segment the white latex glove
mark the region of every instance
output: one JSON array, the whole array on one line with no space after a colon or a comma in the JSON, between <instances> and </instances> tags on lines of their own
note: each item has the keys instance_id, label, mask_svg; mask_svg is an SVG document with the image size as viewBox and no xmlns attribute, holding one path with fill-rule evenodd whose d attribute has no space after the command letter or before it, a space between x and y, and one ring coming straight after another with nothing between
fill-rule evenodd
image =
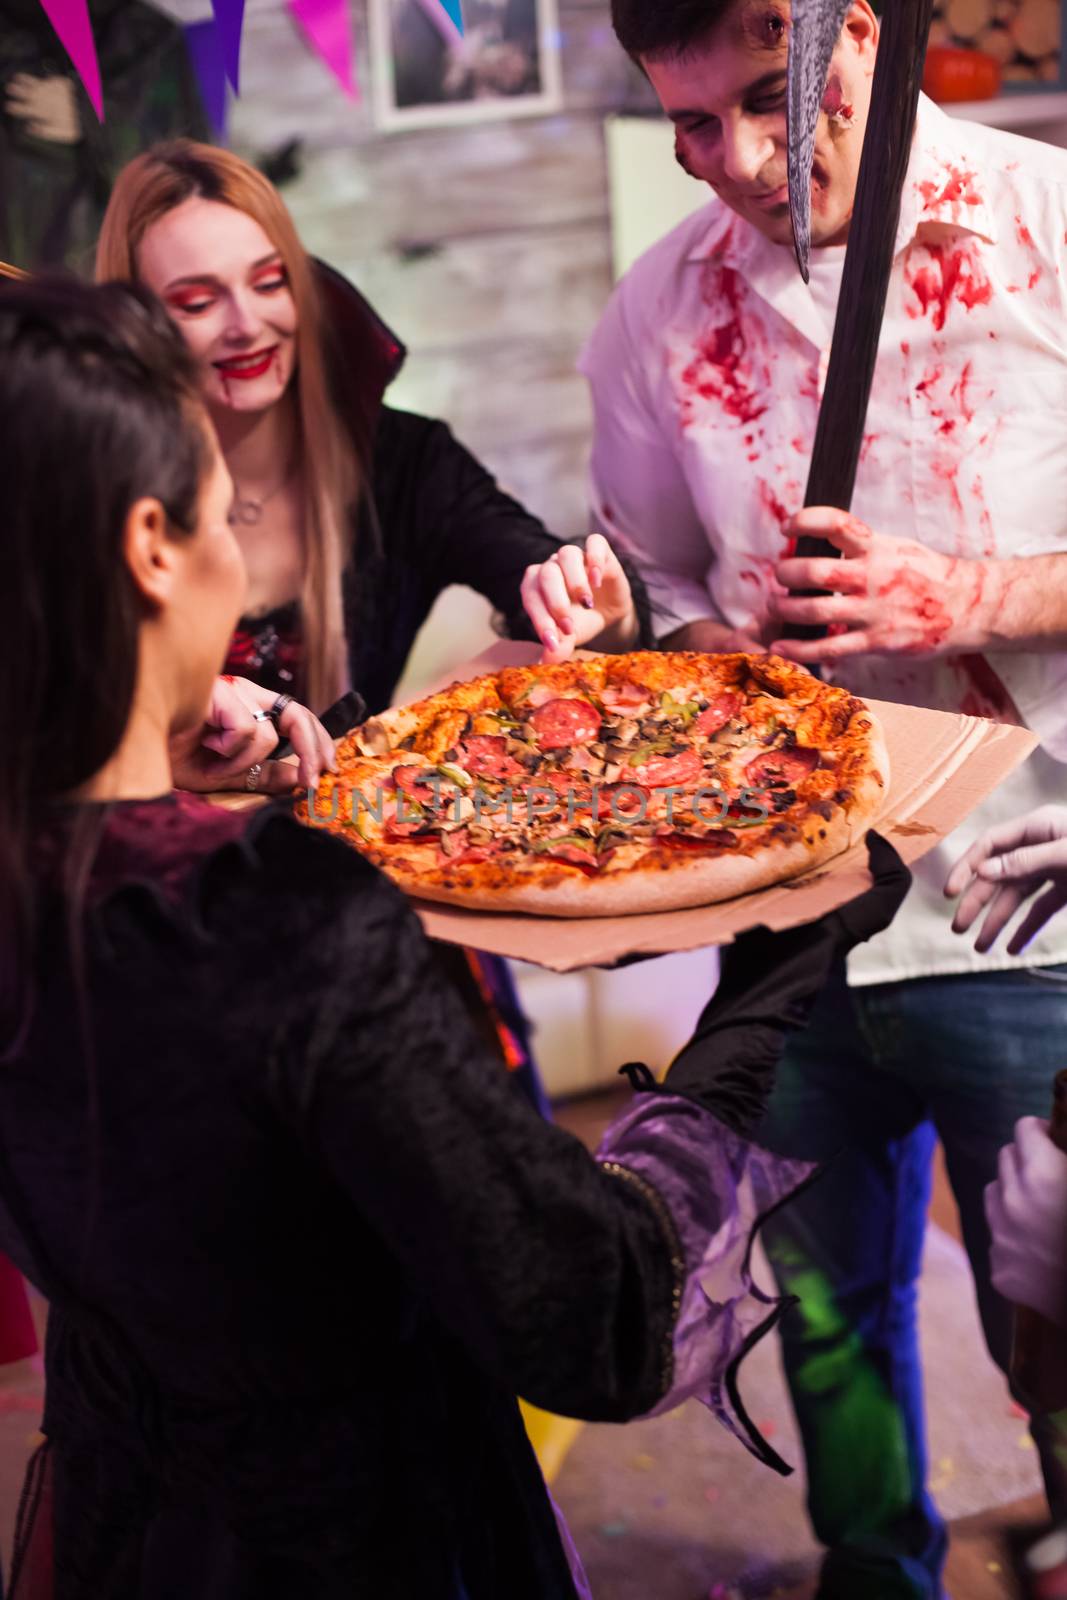
<instances>
[{"instance_id":1,"label":"white latex glove","mask_svg":"<svg viewBox=\"0 0 1067 1600\"><path fill-rule=\"evenodd\" d=\"M952 924L954 932L966 933L984 910L985 918L974 945L981 952L988 951L1017 910L1040 889L1044 890L1014 931L1007 945L1008 954L1018 955L1056 911L1067 905L1067 807L1049 805L997 826L980 837L952 868L943 891L947 897L961 896Z\"/></svg>"},{"instance_id":2,"label":"white latex glove","mask_svg":"<svg viewBox=\"0 0 1067 1600\"><path fill-rule=\"evenodd\" d=\"M991 1277L995 1288L1009 1301L1034 1309L1067 1331L1067 1156L1050 1140L1047 1123L1036 1117L1023 1117L1016 1125L1014 1142L1000 1150L997 1179L985 1189L985 1211L992 1236Z\"/></svg>"}]
</instances>

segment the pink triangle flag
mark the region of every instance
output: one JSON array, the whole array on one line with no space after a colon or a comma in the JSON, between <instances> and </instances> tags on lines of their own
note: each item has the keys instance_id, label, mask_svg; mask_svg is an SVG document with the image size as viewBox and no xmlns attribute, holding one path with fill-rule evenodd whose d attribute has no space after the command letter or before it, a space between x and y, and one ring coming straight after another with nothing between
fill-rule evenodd
<instances>
[{"instance_id":1,"label":"pink triangle flag","mask_svg":"<svg viewBox=\"0 0 1067 1600\"><path fill-rule=\"evenodd\" d=\"M338 80L347 96L355 101L360 96L355 74L354 51L351 20L347 0L288 0L288 9L306 35L311 46Z\"/></svg>"},{"instance_id":2,"label":"pink triangle flag","mask_svg":"<svg viewBox=\"0 0 1067 1600\"><path fill-rule=\"evenodd\" d=\"M103 102L100 72L88 9L87 0L41 0L42 5L60 41L67 52L85 88L99 120L103 122Z\"/></svg>"}]
</instances>

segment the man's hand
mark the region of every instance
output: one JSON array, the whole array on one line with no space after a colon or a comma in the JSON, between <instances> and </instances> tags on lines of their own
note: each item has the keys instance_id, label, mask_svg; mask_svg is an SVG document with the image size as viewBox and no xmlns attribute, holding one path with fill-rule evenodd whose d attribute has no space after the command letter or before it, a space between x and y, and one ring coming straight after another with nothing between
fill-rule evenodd
<instances>
[{"instance_id":1,"label":"man's hand","mask_svg":"<svg viewBox=\"0 0 1067 1600\"><path fill-rule=\"evenodd\" d=\"M1017 910L1039 890L1044 889L1010 939L1007 948L1009 955L1018 955L1055 912L1067 904L1067 807L1049 805L990 829L976 841L952 868L943 890L947 897L961 896L952 924L954 932L966 933L984 911L986 916L974 945L982 954L989 950Z\"/></svg>"},{"instance_id":2,"label":"man's hand","mask_svg":"<svg viewBox=\"0 0 1067 1600\"><path fill-rule=\"evenodd\" d=\"M985 1210L992 1237L990 1259L992 1284L1004 1298L1037 1311L1062 1328L1067 1329L1067 1156L1050 1140L1047 1124L1035 1117L1023 1117L1016 1125L1014 1142L1000 1151L997 1180L985 1189Z\"/></svg>"},{"instance_id":3,"label":"man's hand","mask_svg":"<svg viewBox=\"0 0 1067 1600\"><path fill-rule=\"evenodd\" d=\"M810 536L825 539L842 552L841 559L786 557L776 567L776 577L788 590L827 590L831 593L805 598L792 593L774 600L782 622L828 626L829 637L813 640L780 639L770 646L773 652L803 663L831 662L862 654L929 656L982 650L991 642L992 623L1002 593L1004 563L949 558L917 542L878 534L849 514L833 508L815 507L802 510L784 530L790 537Z\"/></svg>"},{"instance_id":4,"label":"man's hand","mask_svg":"<svg viewBox=\"0 0 1067 1600\"><path fill-rule=\"evenodd\" d=\"M740 631L731 629L727 624L709 619L699 619L683 625L660 640L661 648L674 651L694 651L708 654L742 652L757 655L767 654L767 649L759 640Z\"/></svg>"}]
</instances>

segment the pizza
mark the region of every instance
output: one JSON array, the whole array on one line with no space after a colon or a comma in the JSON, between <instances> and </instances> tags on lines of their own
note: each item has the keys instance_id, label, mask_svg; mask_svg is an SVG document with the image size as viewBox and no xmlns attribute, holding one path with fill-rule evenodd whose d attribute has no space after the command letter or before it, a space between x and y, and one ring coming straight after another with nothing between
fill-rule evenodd
<instances>
[{"instance_id":1,"label":"pizza","mask_svg":"<svg viewBox=\"0 0 1067 1600\"><path fill-rule=\"evenodd\" d=\"M505 668L373 718L338 742L338 766L297 809L304 821L344 836L413 896L472 908L566 916L630 914L718 902L795 876L843 851L866 830L881 809L888 787L888 758L877 719L863 701L778 657L682 652L637 652L579 658L560 664Z\"/></svg>"}]
</instances>

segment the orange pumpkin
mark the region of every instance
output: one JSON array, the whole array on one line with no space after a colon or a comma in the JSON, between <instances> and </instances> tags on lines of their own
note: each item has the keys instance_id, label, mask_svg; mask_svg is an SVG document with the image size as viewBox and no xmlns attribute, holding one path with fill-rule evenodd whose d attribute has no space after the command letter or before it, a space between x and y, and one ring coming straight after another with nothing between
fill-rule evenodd
<instances>
[{"instance_id":1,"label":"orange pumpkin","mask_svg":"<svg viewBox=\"0 0 1067 1600\"><path fill-rule=\"evenodd\" d=\"M999 92L1001 81L1001 67L994 58L978 51L932 45L927 49L922 86L925 93L938 102L958 102L990 99Z\"/></svg>"}]
</instances>

